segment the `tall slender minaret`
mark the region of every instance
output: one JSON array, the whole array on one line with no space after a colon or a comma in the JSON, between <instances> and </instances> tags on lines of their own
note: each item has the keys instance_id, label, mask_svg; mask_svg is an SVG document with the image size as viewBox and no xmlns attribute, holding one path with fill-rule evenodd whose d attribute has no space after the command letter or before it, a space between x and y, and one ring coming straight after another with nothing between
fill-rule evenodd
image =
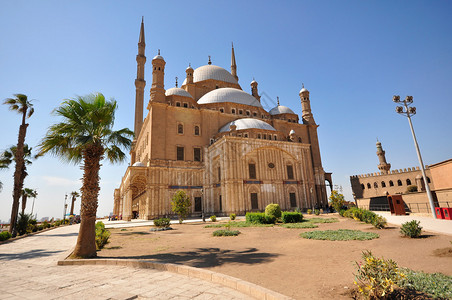
<instances>
[{"instance_id":1,"label":"tall slender minaret","mask_svg":"<svg viewBox=\"0 0 452 300\"><path fill-rule=\"evenodd\" d=\"M386 162L385 153L385 152L382 148L381 144L377 139L376 148L377 146L377 151L376 153L379 159L379 163L378 168L381 172L385 174L389 174L389 172L391 165Z\"/></svg>"},{"instance_id":2,"label":"tall slender minaret","mask_svg":"<svg viewBox=\"0 0 452 300\"><path fill-rule=\"evenodd\" d=\"M136 56L137 66L137 77L135 81L136 91L135 116L134 130L135 136L135 140L137 139L140 133L143 122L143 116L144 94L144 90L146 83L144 79L144 71L146 59L145 54L145 46L144 23L144 18L142 17L140 33L138 45L138 55Z\"/></svg>"},{"instance_id":3,"label":"tall slender minaret","mask_svg":"<svg viewBox=\"0 0 452 300\"><path fill-rule=\"evenodd\" d=\"M233 44L232 42L231 59L231 73L236 79L238 82L237 69L236 63L234 49Z\"/></svg>"}]
</instances>

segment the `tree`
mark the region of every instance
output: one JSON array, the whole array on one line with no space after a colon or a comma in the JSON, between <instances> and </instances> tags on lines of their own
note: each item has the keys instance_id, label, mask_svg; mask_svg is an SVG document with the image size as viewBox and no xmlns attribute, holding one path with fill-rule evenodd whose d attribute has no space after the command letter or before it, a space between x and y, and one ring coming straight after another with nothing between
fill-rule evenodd
<instances>
[{"instance_id":1,"label":"tree","mask_svg":"<svg viewBox=\"0 0 452 300\"><path fill-rule=\"evenodd\" d=\"M76 191L72 191L74 192L71 192L72 199L71 204L70 215L74 215L74 202L76 201L76 197L79 197L80 196L78 192Z\"/></svg>"},{"instance_id":2,"label":"tree","mask_svg":"<svg viewBox=\"0 0 452 300\"><path fill-rule=\"evenodd\" d=\"M331 204L336 211L339 212L344 204L345 204L345 200L343 194L340 194L338 191L334 190L333 190L329 198Z\"/></svg>"},{"instance_id":3,"label":"tree","mask_svg":"<svg viewBox=\"0 0 452 300\"><path fill-rule=\"evenodd\" d=\"M11 225L9 231L13 237L16 235L16 227L17 217L19 205L19 201L21 193L23 187L23 183L24 177L22 177L23 171L25 165L23 148L25 143L26 131L29 124L25 123L26 118L30 118L34 111L33 105L26 95L22 94L14 94L15 98L7 98L4 102L4 104L9 105L9 109L18 113L22 115L22 122L19 128L19 133L18 137L17 150L15 154L15 167L14 178L13 201L11 216Z\"/></svg>"},{"instance_id":4,"label":"tree","mask_svg":"<svg viewBox=\"0 0 452 300\"><path fill-rule=\"evenodd\" d=\"M179 223L182 223L190 211L191 206L191 202L188 195L183 191L178 191L172 198L171 203L173 213L174 212L178 215L179 219Z\"/></svg>"},{"instance_id":5,"label":"tree","mask_svg":"<svg viewBox=\"0 0 452 300\"><path fill-rule=\"evenodd\" d=\"M114 117L117 106L116 100L106 101L104 96L100 93L87 95L83 97L79 96L73 99L65 100L62 105L53 111L54 115L64 118L62 122L50 126L39 146L41 154L49 153L59 157L64 161L76 164L81 163L83 172L81 194L81 223L76 246L72 256L86 258L96 257L95 226L99 189L99 173L101 160L106 158L113 163L124 161L127 155L121 149L129 150L132 143L133 132L126 128L113 132Z\"/></svg>"},{"instance_id":6,"label":"tree","mask_svg":"<svg viewBox=\"0 0 452 300\"><path fill-rule=\"evenodd\" d=\"M26 205L27 199L28 197L32 198L36 198L38 194L37 195L37 191L29 188L24 188L22 191L22 214L26 213L25 212Z\"/></svg>"}]
</instances>

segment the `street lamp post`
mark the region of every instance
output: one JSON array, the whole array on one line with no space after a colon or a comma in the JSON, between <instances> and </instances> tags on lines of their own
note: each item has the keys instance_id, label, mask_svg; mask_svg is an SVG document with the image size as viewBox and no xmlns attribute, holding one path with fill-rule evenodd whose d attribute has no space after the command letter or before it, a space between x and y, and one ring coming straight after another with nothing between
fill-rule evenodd
<instances>
[{"instance_id":1,"label":"street lamp post","mask_svg":"<svg viewBox=\"0 0 452 300\"><path fill-rule=\"evenodd\" d=\"M63 220L63 224L65 224L65 222L66 210L68 205L66 203L67 197L67 193L65 196L64 205L64 209Z\"/></svg>"},{"instance_id":2,"label":"street lamp post","mask_svg":"<svg viewBox=\"0 0 452 300\"><path fill-rule=\"evenodd\" d=\"M411 116L416 114L416 107L409 107L409 105L413 103L413 96L406 96L405 100L400 100L400 96L396 95L392 97L395 103L403 104L403 106L396 106L396 112L407 117L409 122L410 127L414 142L419 162L427 194L429 201L432 214L436 220L435 208L432 195L429 187L425 170L419 147L417 141L411 120Z\"/></svg>"}]
</instances>

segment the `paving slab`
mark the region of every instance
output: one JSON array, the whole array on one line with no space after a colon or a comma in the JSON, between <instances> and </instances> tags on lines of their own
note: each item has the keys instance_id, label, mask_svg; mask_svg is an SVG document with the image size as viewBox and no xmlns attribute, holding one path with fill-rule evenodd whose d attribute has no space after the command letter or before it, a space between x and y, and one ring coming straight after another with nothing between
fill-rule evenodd
<instances>
[{"instance_id":1,"label":"paving slab","mask_svg":"<svg viewBox=\"0 0 452 300\"><path fill-rule=\"evenodd\" d=\"M432 217L420 216L415 214L405 215L401 215L399 216L393 215L389 212L375 212L378 214L386 218L388 223L400 226L404 223L409 221L416 220L420 222L420 226L422 226L423 230L441 234L452 235L452 220L436 219Z\"/></svg>"}]
</instances>

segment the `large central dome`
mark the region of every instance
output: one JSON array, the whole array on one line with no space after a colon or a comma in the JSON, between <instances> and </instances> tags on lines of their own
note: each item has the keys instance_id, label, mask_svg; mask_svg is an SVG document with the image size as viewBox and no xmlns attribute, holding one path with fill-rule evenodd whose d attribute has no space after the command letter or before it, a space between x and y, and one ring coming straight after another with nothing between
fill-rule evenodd
<instances>
[{"instance_id":1,"label":"large central dome","mask_svg":"<svg viewBox=\"0 0 452 300\"><path fill-rule=\"evenodd\" d=\"M241 90L233 88L220 88L209 92L203 96L198 100L198 104L222 103L226 102L235 103L253 106L263 108L259 101L255 98L249 94Z\"/></svg>"},{"instance_id":2,"label":"large central dome","mask_svg":"<svg viewBox=\"0 0 452 300\"><path fill-rule=\"evenodd\" d=\"M215 65L204 65L194 70L193 76L193 80L195 83L198 82L210 79L226 82L236 84L238 84L238 82L234 76L233 76L226 70L225 69ZM186 78L183 83L184 86L186 83Z\"/></svg>"}]
</instances>

